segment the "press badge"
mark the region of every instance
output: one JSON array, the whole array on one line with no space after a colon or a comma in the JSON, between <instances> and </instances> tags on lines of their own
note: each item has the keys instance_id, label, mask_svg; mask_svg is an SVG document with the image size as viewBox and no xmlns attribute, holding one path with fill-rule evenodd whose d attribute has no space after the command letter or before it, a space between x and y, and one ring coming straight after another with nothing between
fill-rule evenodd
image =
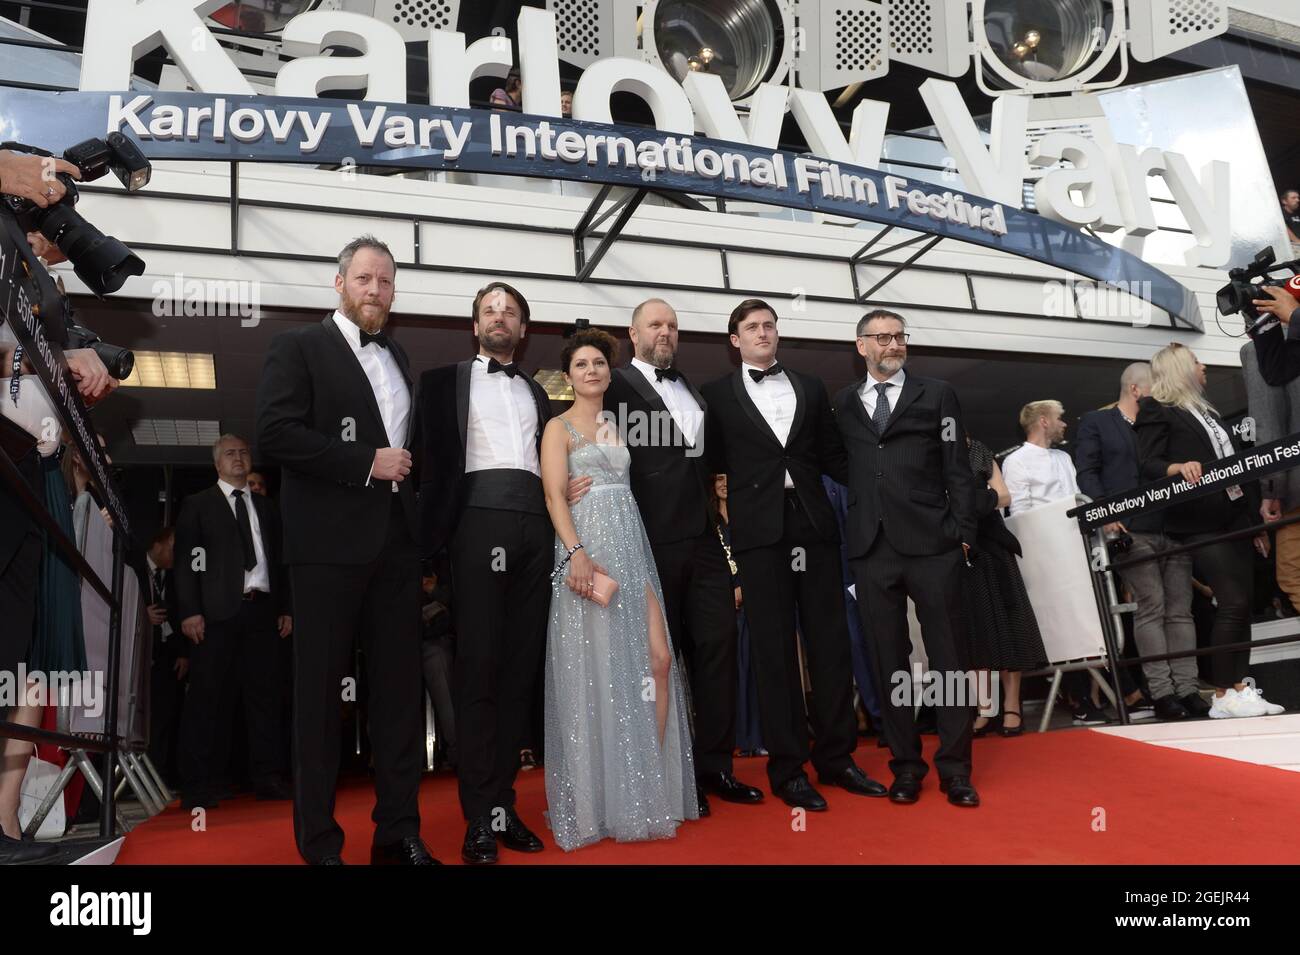
<instances>
[{"instance_id":1,"label":"press badge","mask_svg":"<svg viewBox=\"0 0 1300 955\"><path fill-rule=\"evenodd\" d=\"M1234 501L1243 497L1244 493L1240 486L1234 485L1226 488L1226 492L1230 500Z\"/></svg>"}]
</instances>

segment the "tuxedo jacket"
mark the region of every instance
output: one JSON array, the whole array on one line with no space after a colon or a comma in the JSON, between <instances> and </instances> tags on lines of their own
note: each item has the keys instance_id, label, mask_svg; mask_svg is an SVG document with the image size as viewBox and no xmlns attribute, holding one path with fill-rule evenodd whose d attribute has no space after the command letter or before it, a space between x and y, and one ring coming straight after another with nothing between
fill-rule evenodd
<instances>
[{"instance_id":1,"label":"tuxedo jacket","mask_svg":"<svg viewBox=\"0 0 1300 955\"><path fill-rule=\"evenodd\" d=\"M151 625L153 654L152 659L173 661L180 657L188 657L190 642L182 633L180 607L176 591L175 575L172 569L162 569L162 595L156 593L152 571L146 561L139 568L142 594L149 595L149 603L160 603L166 608L167 622L173 630L165 644L162 638L162 626ZM273 586L275 579L272 575Z\"/></svg>"},{"instance_id":2,"label":"tuxedo jacket","mask_svg":"<svg viewBox=\"0 0 1300 955\"><path fill-rule=\"evenodd\" d=\"M822 542L838 543L840 539L836 519L822 482L823 473L844 484L847 478L847 459L824 386L819 379L784 368L796 396L796 409L787 441L783 447L744 387L743 368L704 387L703 396L707 403L707 442L705 450L711 469L728 476L728 510L733 552L780 543L783 533L784 509L784 473L790 472L798 498Z\"/></svg>"},{"instance_id":3,"label":"tuxedo jacket","mask_svg":"<svg viewBox=\"0 0 1300 955\"><path fill-rule=\"evenodd\" d=\"M420 478L419 542L422 557L431 558L439 556L450 541L464 509L465 476L471 369L475 361L471 359L427 371L421 374L416 424L423 460L419 462ZM524 375L537 407L538 424L535 436L539 459L543 432L552 415L549 399L544 389L529 376Z\"/></svg>"},{"instance_id":4,"label":"tuxedo jacket","mask_svg":"<svg viewBox=\"0 0 1300 955\"><path fill-rule=\"evenodd\" d=\"M680 379L700 407L701 426L693 447L680 431L662 398L638 369L630 367L614 369L603 407L618 423L621 438L628 444L631 458L630 483L651 545L666 544L694 538L710 531L709 490L711 475L702 452L707 446L707 406L701 394L683 374ZM655 440L629 441L624 429L635 436L639 421L645 435L658 435ZM659 425L666 422L668 434Z\"/></svg>"},{"instance_id":5,"label":"tuxedo jacket","mask_svg":"<svg viewBox=\"0 0 1300 955\"><path fill-rule=\"evenodd\" d=\"M1169 464L1198 460L1207 471L1219 458L1205 428L1195 414L1180 407L1162 404L1152 397L1141 398L1135 426L1141 475L1145 483L1165 479ZM1260 503L1258 482L1241 484L1244 495L1231 501L1224 489L1163 509L1165 533L1176 536L1224 531L1236 525L1245 526L1257 519ZM1212 415L1228 435L1235 454L1243 449L1231 428Z\"/></svg>"},{"instance_id":6,"label":"tuxedo jacket","mask_svg":"<svg viewBox=\"0 0 1300 955\"><path fill-rule=\"evenodd\" d=\"M392 482L369 478L376 450L391 446L371 384L331 315L319 324L281 333L271 343L257 395L257 447L261 455L282 467L281 502L287 563L364 564L376 559L385 543L392 506ZM398 496L413 540L416 533L417 511L415 493L419 457L414 423L416 399L405 351L391 338L388 346L411 392L407 434L403 447L412 452L413 472L398 484Z\"/></svg>"},{"instance_id":7,"label":"tuxedo jacket","mask_svg":"<svg viewBox=\"0 0 1300 955\"><path fill-rule=\"evenodd\" d=\"M177 618L169 620L174 631L180 631L180 622L191 616L201 614L209 624L229 619L238 614L243 604L244 582L244 551L237 518L218 484L184 498L176 523L175 560L172 577ZM280 515L275 503L260 495L249 493L245 496L255 510L260 527L272 598L279 614L292 614L288 578L284 565ZM203 566L195 570L195 548L202 548Z\"/></svg>"},{"instance_id":8,"label":"tuxedo jacket","mask_svg":"<svg viewBox=\"0 0 1300 955\"><path fill-rule=\"evenodd\" d=\"M859 558L869 551L882 530L891 546L901 554L915 556L937 555L965 543L974 549L977 536L974 478L969 465L969 453L956 395L946 382L908 374L883 434L877 432L858 394L867 377L842 390L836 397L836 418L849 457L848 557Z\"/></svg>"}]
</instances>

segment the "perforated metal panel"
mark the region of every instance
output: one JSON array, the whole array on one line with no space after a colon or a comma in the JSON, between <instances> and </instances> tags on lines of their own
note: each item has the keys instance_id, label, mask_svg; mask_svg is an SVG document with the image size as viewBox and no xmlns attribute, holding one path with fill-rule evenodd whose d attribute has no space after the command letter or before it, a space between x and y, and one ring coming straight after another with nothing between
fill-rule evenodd
<instances>
[{"instance_id":1,"label":"perforated metal panel","mask_svg":"<svg viewBox=\"0 0 1300 955\"><path fill-rule=\"evenodd\" d=\"M971 57L968 40L967 12L965 4L948 2L944 0L887 0L889 57L932 72L949 76L959 76L968 69Z\"/></svg>"},{"instance_id":2,"label":"perforated metal panel","mask_svg":"<svg viewBox=\"0 0 1300 955\"><path fill-rule=\"evenodd\" d=\"M887 12L883 3L870 0L801 0L796 10L803 42L796 46L796 68L802 88L824 91L841 88L853 83L882 76L887 72L889 57L887 30Z\"/></svg>"},{"instance_id":3,"label":"perforated metal panel","mask_svg":"<svg viewBox=\"0 0 1300 955\"><path fill-rule=\"evenodd\" d=\"M636 18L639 4L628 0L546 0L546 9L556 16L557 53L563 61L584 68L596 61L614 56L637 56Z\"/></svg>"},{"instance_id":4,"label":"perforated metal panel","mask_svg":"<svg viewBox=\"0 0 1300 955\"><path fill-rule=\"evenodd\" d=\"M390 24L400 32L406 41L411 42L427 39L429 30L456 31L461 0L375 0L373 16L383 22Z\"/></svg>"},{"instance_id":5,"label":"perforated metal panel","mask_svg":"<svg viewBox=\"0 0 1300 955\"><path fill-rule=\"evenodd\" d=\"M1227 33L1228 25L1228 5L1225 0L1130 0L1129 9L1130 48L1134 57L1141 61L1150 61L1186 48L1204 40Z\"/></svg>"}]
</instances>

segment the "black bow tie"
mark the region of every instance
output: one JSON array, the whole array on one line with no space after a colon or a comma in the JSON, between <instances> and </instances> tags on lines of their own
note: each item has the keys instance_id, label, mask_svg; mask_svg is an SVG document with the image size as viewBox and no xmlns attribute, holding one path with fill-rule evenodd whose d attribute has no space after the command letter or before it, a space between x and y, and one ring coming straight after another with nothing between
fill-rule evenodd
<instances>
[{"instance_id":1,"label":"black bow tie","mask_svg":"<svg viewBox=\"0 0 1300 955\"><path fill-rule=\"evenodd\" d=\"M361 349L372 343L384 348L388 348L388 338L382 331L372 334L361 331L360 335Z\"/></svg>"},{"instance_id":2,"label":"black bow tie","mask_svg":"<svg viewBox=\"0 0 1300 955\"><path fill-rule=\"evenodd\" d=\"M656 368L655 371L656 382L661 382L665 379L675 382L681 378L680 373L675 368Z\"/></svg>"},{"instance_id":3,"label":"black bow tie","mask_svg":"<svg viewBox=\"0 0 1300 955\"><path fill-rule=\"evenodd\" d=\"M748 373L755 383L760 383L767 377L783 373L784 370L779 363L775 363L766 370L748 369Z\"/></svg>"},{"instance_id":4,"label":"black bow tie","mask_svg":"<svg viewBox=\"0 0 1300 955\"><path fill-rule=\"evenodd\" d=\"M512 379L520 373L518 367L513 363L507 364L503 364L494 358L490 358L488 364L488 374L503 372Z\"/></svg>"}]
</instances>

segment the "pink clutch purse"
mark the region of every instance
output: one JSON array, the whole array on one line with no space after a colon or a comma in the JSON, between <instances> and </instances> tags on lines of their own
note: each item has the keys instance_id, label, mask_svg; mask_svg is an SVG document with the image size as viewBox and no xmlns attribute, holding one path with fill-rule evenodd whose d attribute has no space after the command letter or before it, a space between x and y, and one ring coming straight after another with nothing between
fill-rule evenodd
<instances>
[{"instance_id":1,"label":"pink clutch purse","mask_svg":"<svg viewBox=\"0 0 1300 955\"><path fill-rule=\"evenodd\" d=\"M617 593L619 587L618 582L605 574L596 571L593 575L593 586L589 599L603 608L607 608Z\"/></svg>"}]
</instances>

